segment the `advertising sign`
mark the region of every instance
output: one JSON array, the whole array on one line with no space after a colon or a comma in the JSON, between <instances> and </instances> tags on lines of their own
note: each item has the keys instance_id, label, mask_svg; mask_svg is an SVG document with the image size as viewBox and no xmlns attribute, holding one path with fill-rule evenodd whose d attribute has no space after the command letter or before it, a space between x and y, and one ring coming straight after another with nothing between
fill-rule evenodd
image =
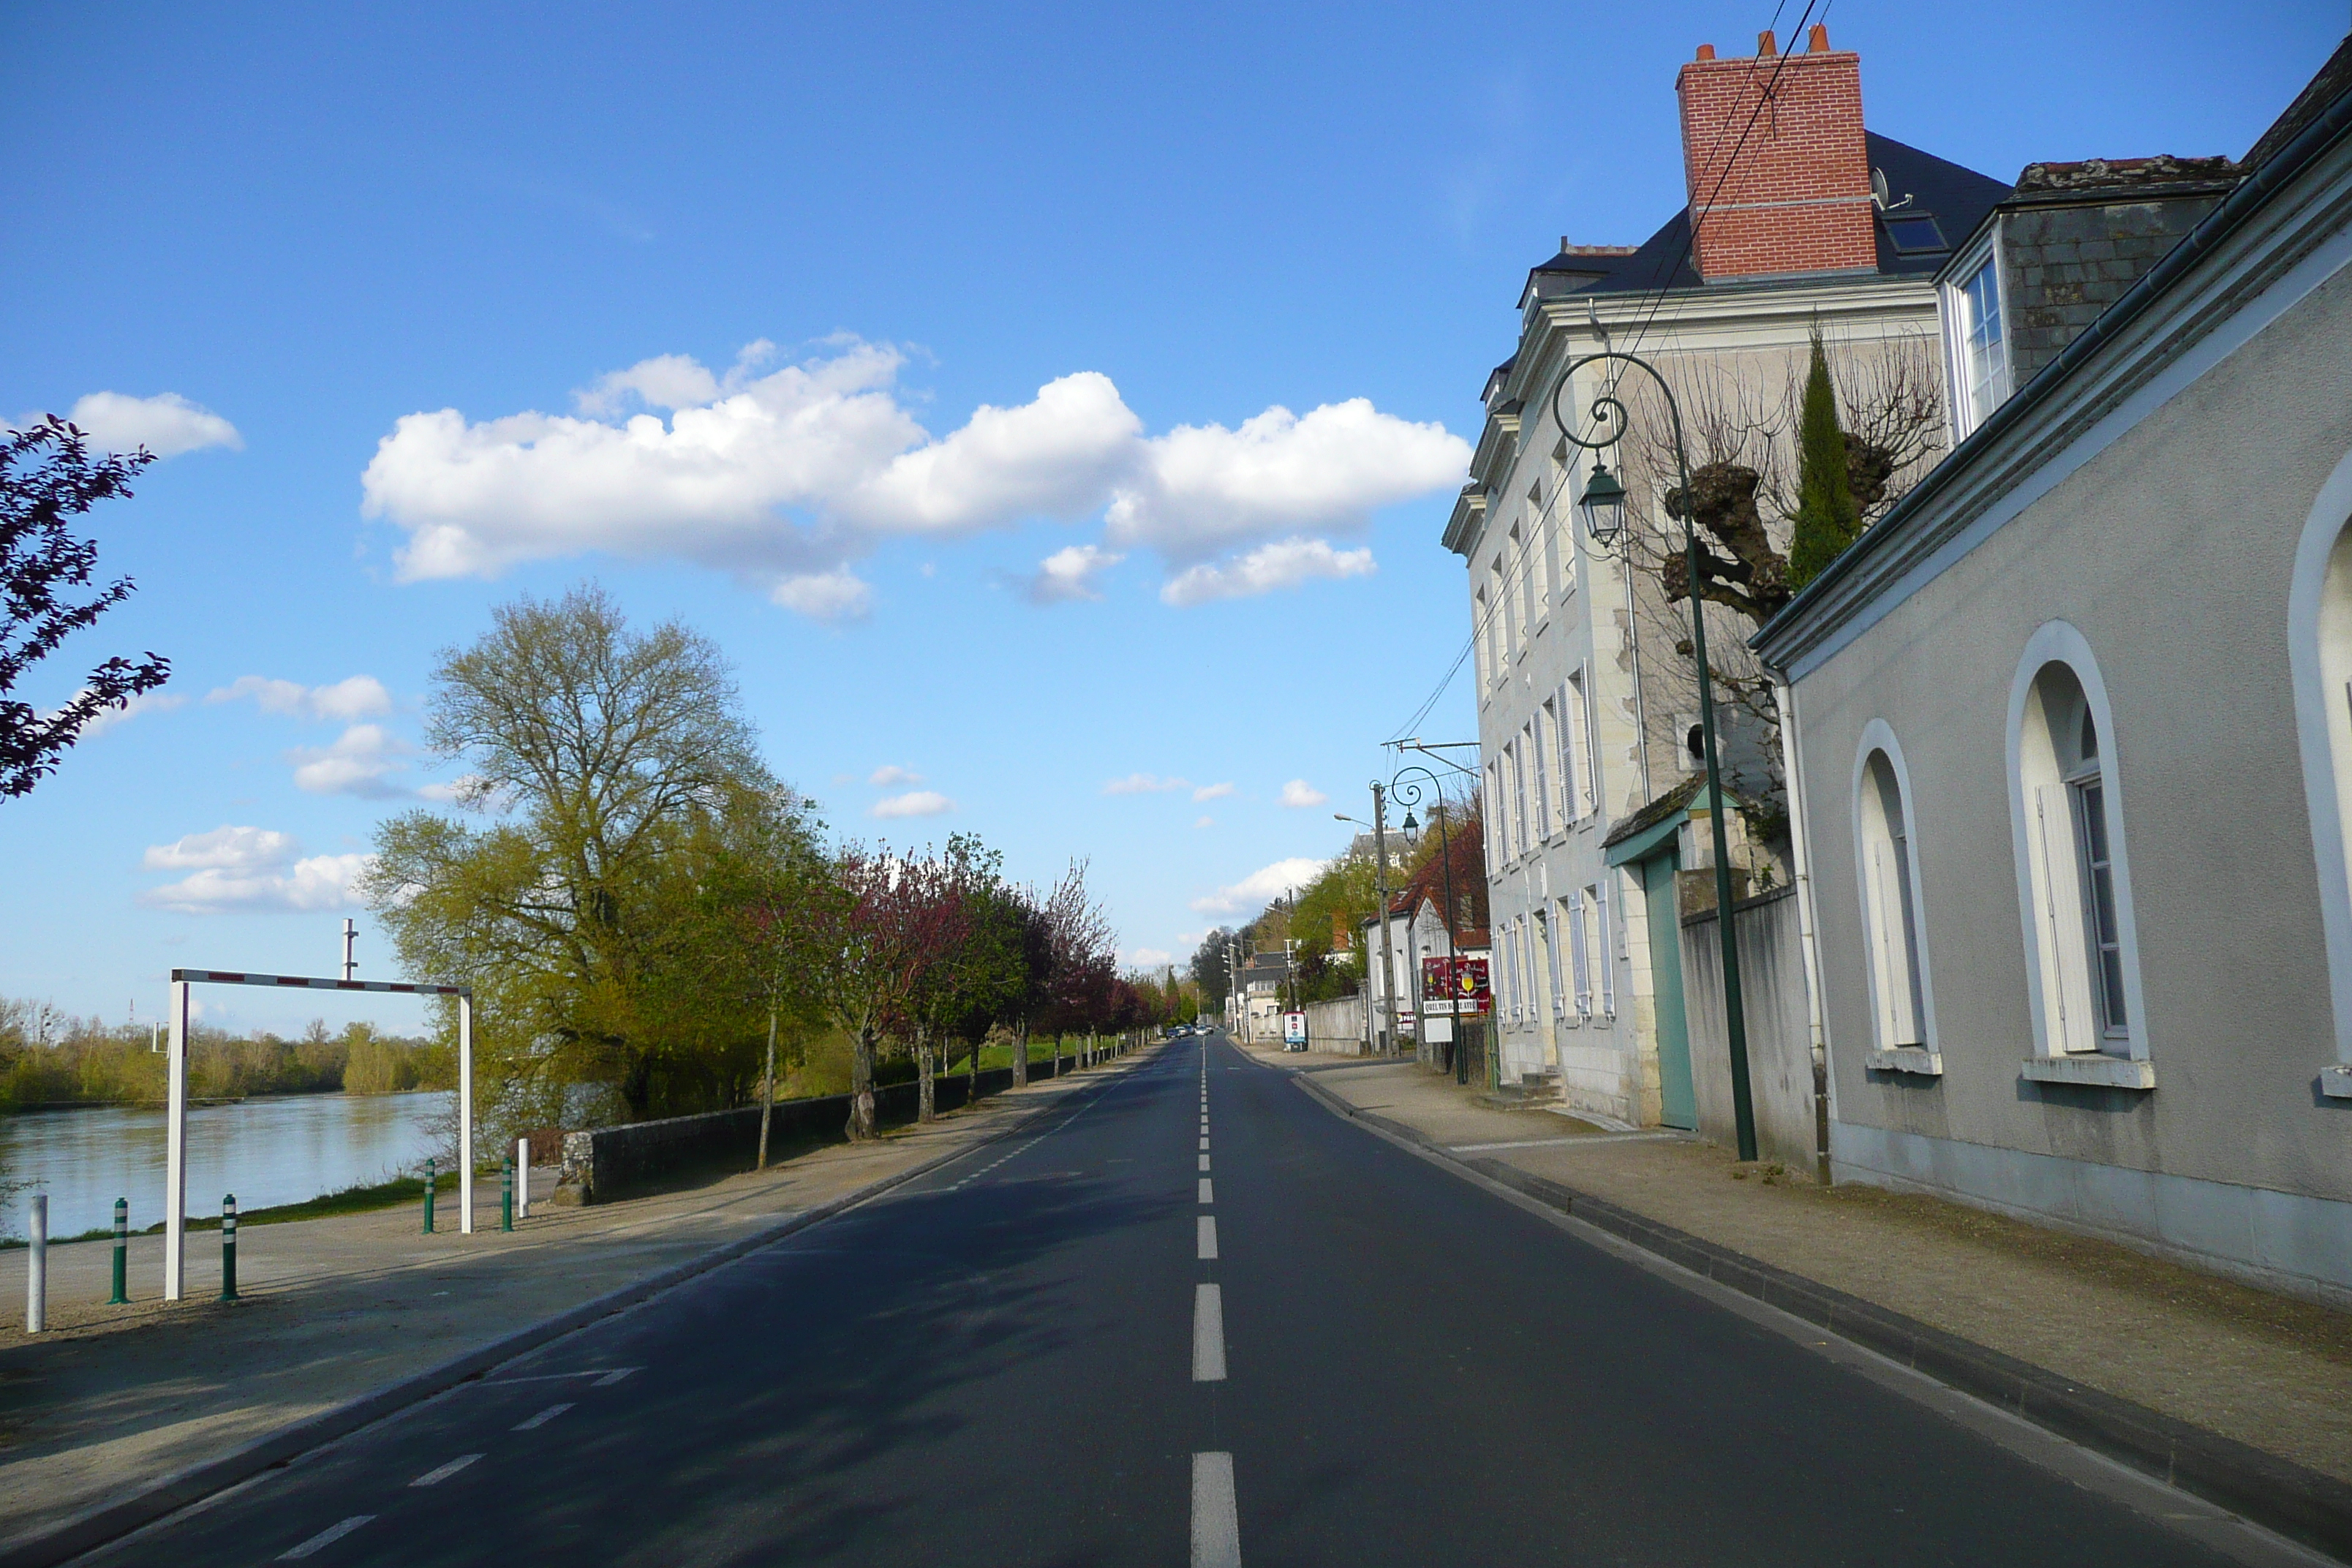
<instances>
[{"instance_id":1,"label":"advertising sign","mask_svg":"<svg viewBox=\"0 0 2352 1568\"><path fill-rule=\"evenodd\" d=\"M1285 1012L1283 1021L1285 1048L1307 1049L1308 1039L1307 1016L1303 1011Z\"/></svg>"}]
</instances>

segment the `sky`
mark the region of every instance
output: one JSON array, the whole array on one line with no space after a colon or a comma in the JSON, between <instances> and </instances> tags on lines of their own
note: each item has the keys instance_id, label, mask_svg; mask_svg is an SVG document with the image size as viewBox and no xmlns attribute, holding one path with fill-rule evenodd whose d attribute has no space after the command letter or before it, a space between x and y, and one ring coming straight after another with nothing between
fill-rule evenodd
<instances>
[{"instance_id":1,"label":"sky","mask_svg":"<svg viewBox=\"0 0 2352 1568\"><path fill-rule=\"evenodd\" d=\"M419 749L436 655L480 636L495 605L598 582L640 626L679 618L725 651L775 772L816 799L835 837L918 845L975 831L1039 884L1081 858L1133 964L1181 962L1211 925L1239 921L1344 847L1394 738L1455 668L1469 634L1463 568L1437 542L1478 429L1484 374L1512 351L1524 273L1559 243L1637 243L1684 204L1673 77L1701 42L1741 56L1768 24L1792 38L1803 5L1703 4L1544 11L1391 5L12 6L0 68L0 421L55 412L163 458L85 524L137 594L28 678L16 695L52 707L110 654L164 653L171 684L86 739L32 795L0 803L0 992L116 1021L160 1017L172 966L332 973L344 916L359 919L361 975L397 977L349 889L382 820L446 802L461 766ZM1860 50L1870 128L2005 180L2038 159L2243 153L2352 21L2343 5L1979 4L1966 10L1849 0L1826 16L1834 46ZM203 998L212 1022L286 1029L324 1006L408 1027L401 1004L219 991ZM1456 672L1417 733L1473 738L1470 685Z\"/></svg>"}]
</instances>

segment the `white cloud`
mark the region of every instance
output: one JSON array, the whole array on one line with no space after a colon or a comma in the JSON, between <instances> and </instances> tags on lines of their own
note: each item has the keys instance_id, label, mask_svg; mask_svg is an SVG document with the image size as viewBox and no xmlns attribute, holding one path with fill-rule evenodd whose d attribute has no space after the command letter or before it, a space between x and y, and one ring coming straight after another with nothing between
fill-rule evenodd
<instances>
[{"instance_id":1,"label":"white cloud","mask_svg":"<svg viewBox=\"0 0 2352 1568\"><path fill-rule=\"evenodd\" d=\"M1302 417L1277 405L1230 430L1222 426L1181 426L1150 442L1149 461L1139 483L1119 492L1109 508L1108 534L1112 544L1150 546L1174 561L1200 561L1222 552L1305 530L1360 528L1377 509L1462 481L1471 455L1468 444L1436 423L1416 424L1381 413L1361 397L1314 408Z\"/></svg>"},{"instance_id":2,"label":"white cloud","mask_svg":"<svg viewBox=\"0 0 2352 1568\"><path fill-rule=\"evenodd\" d=\"M1106 551L1093 544L1066 546L1042 561L1036 573L1017 579L1030 603L1041 605L1084 600L1100 600L1103 596L1094 579L1101 572L1125 559L1123 554Z\"/></svg>"},{"instance_id":3,"label":"white cloud","mask_svg":"<svg viewBox=\"0 0 2352 1568\"><path fill-rule=\"evenodd\" d=\"M1106 511L1112 549L1080 544L1055 553L1024 584L1040 603L1095 595L1095 576L1139 542L1185 566L1303 531L1358 528L1380 507L1460 481L1469 448L1440 426L1397 420L1359 398L1296 415L1276 406L1234 428L1187 426L1150 438L1108 376L1083 371L1055 379L1018 406L980 405L959 428L934 437L915 419L897 384L904 356L893 347L845 338L803 362L761 373L769 345L756 344L722 377L686 355L660 355L604 376L577 395L578 415L524 412L475 422L455 408L411 413L397 420L362 476L365 510L406 532L396 563L403 580L495 575L514 564L597 551L686 559L759 581L782 606L825 617L865 613L869 591L847 569L886 536L954 536L1041 518L1076 521Z\"/></svg>"},{"instance_id":4,"label":"white cloud","mask_svg":"<svg viewBox=\"0 0 2352 1568\"><path fill-rule=\"evenodd\" d=\"M1120 779L1110 781L1104 785L1102 793L1107 795L1118 795L1179 791L1191 787L1187 780L1178 777L1161 778L1147 773L1136 773Z\"/></svg>"},{"instance_id":5,"label":"white cloud","mask_svg":"<svg viewBox=\"0 0 2352 1568\"><path fill-rule=\"evenodd\" d=\"M1125 963L1133 967L1159 968L1171 963L1173 955L1166 951L1150 947L1137 947L1124 952L1121 955Z\"/></svg>"},{"instance_id":6,"label":"white cloud","mask_svg":"<svg viewBox=\"0 0 2352 1568\"><path fill-rule=\"evenodd\" d=\"M143 398L106 391L87 395L77 401L68 417L70 422L89 433L94 445L113 451L129 451L143 445L159 458L215 446L243 449L243 438L227 420L173 393Z\"/></svg>"},{"instance_id":7,"label":"white cloud","mask_svg":"<svg viewBox=\"0 0 2352 1568\"><path fill-rule=\"evenodd\" d=\"M170 845L148 847L142 861L146 868L161 870L217 869L242 872L280 865L299 855L299 842L289 834L249 826L225 826L209 832L185 836Z\"/></svg>"},{"instance_id":8,"label":"white cloud","mask_svg":"<svg viewBox=\"0 0 2352 1568\"><path fill-rule=\"evenodd\" d=\"M1203 815L1196 818L1193 826L1197 829L1207 828L1214 826L1214 818L1207 815Z\"/></svg>"},{"instance_id":9,"label":"white cloud","mask_svg":"<svg viewBox=\"0 0 2352 1568\"><path fill-rule=\"evenodd\" d=\"M182 880L140 893L141 903L194 914L232 910L327 910L352 907L359 901L352 886L365 871L372 858L362 853L300 858L299 843L289 834L250 826L226 826L210 832L187 836L170 845L149 847L142 858L146 868L193 872Z\"/></svg>"},{"instance_id":10,"label":"white cloud","mask_svg":"<svg viewBox=\"0 0 2352 1568\"><path fill-rule=\"evenodd\" d=\"M871 786L887 788L903 784L916 784L923 782L922 775L894 764L886 764L875 770L866 781Z\"/></svg>"},{"instance_id":11,"label":"white cloud","mask_svg":"<svg viewBox=\"0 0 2352 1568\"><path fill-rule=\"evenodd\" d=\"M1228 562L1194 565L1162 585L1161 601L1180 608L1296 587L1313 578L1339 579L1370 574L1377 569L1370 548L1337 552L1326 540L1293 538L1264 545Z\"/></svg>"},{"instance_id":12,"label":"white cloud","mask_svg":"<svg viewBox=\"0 0 2352 1568\"><path fill-rule=\"evenodd\" d=\"M389 692L376 678L359 674L329 685L309 688L289 680L248 675L206 694L205 703L216 704L251 697L264 711L299 718L349 721L390 713L393 704Z\"/></svg>"},{"instance_id":13,"label":"white cloud","mask_svg":"<svg viewBox=\"0 0 2352 1568\"><path fill-rule=\"evenodd\" d=\"M1309 885L1328 867L1328 861L1304 858L1291 858L1268 865L1234 884L1221 888L1213 894L1191 900L1191 908L1197 913L1214 916L1255 911L1281 895Z\"/></svg>"},{"instance_id":14,"label":"white cloud","mask_svg":"<svg viewBox=\"0 0 2352 1568\"><path fill-rule=\"evenodd\" d=\"M388 774L404 770L405 764L400 759L411 753L413 749L374 724L354 724L327 748L298 748L287 754L297 764L293 779L298 787L311 794L348 795L369 798L386 798L408 793L386 781Z\"/></svg>"},{"instance_id":15,"label":"white cloud","mask_svg":"<svg viewBox=\"0 0 2352 1568\"><path fill-rule=\"evenodd\" d=\"M1230 796L1234 793L1235 785L1228 781L1202 786L1193 791L1192 800L1197 803Z\"/></svg>"},{"instance_id":16,"label":"white cloud","mask_svg":"<svg viewBox=\"0 0 2352 1568\"><path fill-rule=\"evenodd\" d=\"M776 582L770 591L770 599L780 606L821 620L842 620L860 618L871 610L871 586L844 568L838 567L824 573L788 575Z\"/></svg>"},{"instance_id":17,"label":"white cloud","mask_svg":"<svg viewBox=\"0 0 2352 1568\"><path fill-rule=\"evenodd\" d=\"M1313 787L1302 779L1294 779L1284 785L1278 801L1285 807L1300 808L1318 806L1328 803L1328 796Z\"/></svg>"},{"instance_id":18,"label":"white cloud","mask_svg":"<svg viewBox=\"0 0 2352 1568\"><path fill-rule=\"evenodd\" d=\"M429 783L419 787L415 793L419 798L444 804L470 805L483 798L483 781L478 775L466 774L456 780L441 783Z\"/></svg>"},{"instance_id":19,"label":"white cloud","mask_svg":"<svg viewBox=\"0 0 2352 1568\"><path fill-rule=\"evenodd\" d=\"M920 790L886 798L873 805L872 815L878 818L902 818L940 815L955 809L955 802L935 791Z\"/></svg>"},{"instance_id":20,"label":"white cloud","mask_svg":"<svg viewBox=\"0 0 2352 1568\"><path fill-rule=\"evenodd\" d=\"M103 708L83 725L79 732L80 738L86 740L96 737L142 713L171 711L184 706L186 700L184 695L158 692L133 694L121 706Z\"/></svg>"}]
</instances>

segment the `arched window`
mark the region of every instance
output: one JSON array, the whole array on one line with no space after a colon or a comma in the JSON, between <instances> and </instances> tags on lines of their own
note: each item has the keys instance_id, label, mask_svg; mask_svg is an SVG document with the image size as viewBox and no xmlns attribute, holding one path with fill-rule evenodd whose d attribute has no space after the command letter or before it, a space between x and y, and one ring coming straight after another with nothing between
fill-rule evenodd
<instances>
[{"instance_id":1,"label":"arched window","mask_svg":"<svg viewBox=\"0 0 2352 1568\"><path fill-rule=\"evenodd\" d=\"M1872 748L1863 760L1855 797L1861 887L1874 1005L1874 1035L1880 1051L1928 1047L1927 1026L1927 1010L1911 820L1895 763L1885 748Z\"/></svg>"},{"instance_id":2,"label":"arched window","mask_svg":"<svg viewBox=\"0 0 2352 1568\"><path fill-rule=\"evenodd\" d=\"M2081 634L2063 623L2050 623L2032 639L2012 701L2012 795L2036 1030L2042 1055L2146 1058L2128 878L2103 684Z\"/></svg>"},{"instance_id":3,"label":"arched window","mask_svg":"<svg viewBox=\"0 0 2352 1568\"><path fill-rule=\"evenodd\" d=\"M2321 1075L2324 1093L2352 1098L2352 457L2346 457L2322 489L2309 514L2296 556L2289 604L2289 643L2301 752L2334 1005L2336 1064Z\"/></svg>"}]
</instances>

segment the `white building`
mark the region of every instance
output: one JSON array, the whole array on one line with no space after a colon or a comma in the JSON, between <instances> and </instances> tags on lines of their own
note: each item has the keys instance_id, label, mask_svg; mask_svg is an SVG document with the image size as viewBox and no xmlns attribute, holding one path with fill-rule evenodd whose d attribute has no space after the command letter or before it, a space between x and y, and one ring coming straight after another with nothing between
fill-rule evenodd
<instances>
[{"instance_id":1,"label":"white building","mask_svg":"<svg viewBox=\"0 0 2352 1568\"><path fill-rule=\"evenodd\" d=\"M1671 538L1652 476L1672 447L1663 405L1636 384L1580 372L1559 403L1575 422L1612 385L1631 414L1632 434L1610 459L1634 495L1635 540L1604 552L1571 519L1590 458L1565 441L1552 405L1568 363L1605 348L1639 353L1673 383L1696 447L1692 462L1746 454L1721 448L1744 410L1786 398L1819 331L1842 365L1923 364L1929 393L1941 377L1935 273L2007 187L1864 129L1858 57L1832 51L1817 27L1805 52L1780 59L1717 59L1707 47L1678 77L1689 193L1702 214L1695 246L1689 205L1639 247L1569 246L1532 271L1521 297L1519 347L1486 381L1485 429L1443 542L1466 562L1474 627L1500 1068L1504 1082L1556 1076L1568 1103L1634 1124L1696 1125L1681 994L1679 886L1691 875L1676 819L1613 857L1602 841L1644 808L1687 814L1705 801L1660 802L1702 765L1690 740L1698 719L1684 603L1667 600L1654 568ZM1739 794L1769 799L1780 787L1770 731L1727 713L1726 762ZM1710 643L1737 655L1754 621L1710 605ZM1720 128L1756 118L1734 163ZM1759 881L1773 875L1769 853L1738 866ZM1770 82L1772 113L1751 116L1759 84Z\"/></svg>"}]
</instances>

